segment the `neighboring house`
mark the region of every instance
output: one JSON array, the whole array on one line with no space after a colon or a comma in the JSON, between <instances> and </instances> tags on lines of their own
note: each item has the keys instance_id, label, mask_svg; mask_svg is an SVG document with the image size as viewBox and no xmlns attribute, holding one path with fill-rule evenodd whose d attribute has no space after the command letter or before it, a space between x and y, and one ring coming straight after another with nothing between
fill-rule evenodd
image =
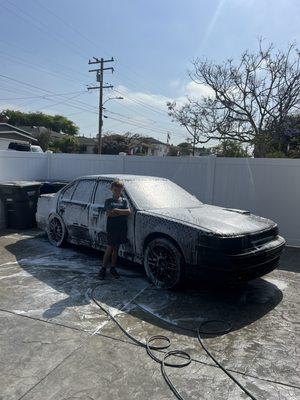
<instances>
[{"instance_id":1,"label":"neighboring house","mask_svg":"<svg viewBox=\"0 0 300 400\"><path fill-rule=\"evenodd\" d=\"M20 126L19 128L24 130L28 132L33 136L36 138L38 138L40 134L49 134L50 136L51 141L53 141L57 139L59 139L65 134L58 132L57 132L45 127L33 126Z\"/></svg>"},{"instance_id":2,"label":"neighboring house","mask_svg":"<svg viewBox=\"0 0 300 400\"><path fill-rule=\"evenodd\" d=\"M82 136L75 136L78 138L80 147L80 153L87 154L95 154L95 150L97 149L97 143L95 139Z\"/></svg>"},{"instance_id":3,"label":"neighboring house","mask_svg":"<svg viewBox=\"0 0 300 400\"><path fill-rule=\"evenodd\" d=\"M196 146L195 151L195 156L205 156L210 155L210 150L208 148L204 147L197 148Z\"/></svg>"},{"instance_id":4,"label":"neighboring house","mask_svg":"<svg viewBox=\"0 0 300 400\"><path fill-rule=\"evenodd\" d=\"M201 147L195 147L193 152L193 144L189 142L183 142L177 145L178 153L177 155L180 156L193 156L193 154L194 152L194 156L206 156L211 154L210 149L211 148Z\"/></svg>"},{"instance_id":5,"label":"neighboring house","mask_svg":"<svg viewBox=\"0 0 300 400\"><path fill-rule=\"evenodd\" d=\"M0 149L7 149L9 144L9 143L14 142L30 144L37 144L37 139L36 139L28 132L24 130L14 126L7 123L0 123Z\"/></svg>"},{"instance_id":6,"label":"neighboring house","mask_svg":"<svg viewBox=\"0 0 300 400\"><path fill-rule=\"evenodd\" d=\"M50 135L49 142L50 144L54 142L56 140L63 138L66 134L62 132L57 132L45 127L27 126L21 127L21 128L29 132L36 138L38 138L40 134L48 134ZM80 153L87 154L94 154L95 152L94 150L97 145L95 139L90 138L82 136L76 136L78 135L74 136L78 139L80 147Z\"/></svg>"},{"instance_id":7,"label":"neighboring house","mask_svg":"<svg viewBox=\"0 0 300 400\"><path fill-rule=\"evenodd\" d=\"M164 143L154 138L150 137L145 137L147 138L142 138L142 142L130 148L129 151L131 155L142 155L140 154L151 156L165 156L168 154L170 145L166 143Z\"/></svg>"}]
</instances>

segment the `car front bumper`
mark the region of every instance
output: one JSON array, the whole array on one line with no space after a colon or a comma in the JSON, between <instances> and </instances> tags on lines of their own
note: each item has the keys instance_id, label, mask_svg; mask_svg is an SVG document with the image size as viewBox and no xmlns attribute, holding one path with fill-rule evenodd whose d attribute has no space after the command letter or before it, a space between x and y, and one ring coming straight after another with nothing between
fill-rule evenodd
<instances>
[{"instance_id":1,"label":"car front bumper","mask_svg":"<svg viewBox=\"0 0 300 400\"><path fill-rule=\"evenodd\" d=\"M262 245L248 249L238 253L226 253L216 249L199 246L197 257L197 265L192 268L195 272L201 273L205 278L227 281L245 281L257 278L270 272L278 266L281 254L285 245L285 239L278 235L276 238Z\"/></svg>"}]
</instances>

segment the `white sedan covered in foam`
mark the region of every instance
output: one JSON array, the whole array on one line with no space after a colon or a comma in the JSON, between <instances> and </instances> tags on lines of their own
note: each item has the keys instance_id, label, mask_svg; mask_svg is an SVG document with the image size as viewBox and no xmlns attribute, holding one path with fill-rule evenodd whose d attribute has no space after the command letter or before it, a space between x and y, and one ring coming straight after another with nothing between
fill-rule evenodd
<instances>
[{"instance_id":1,"label":"white sedan covered in foam","mask_svg":"<svg viewBox=\"0 0 300 400\"><path fill-rule=\"evenodd\" d=\"M272 221L252 214L246 211L230 209L204 204L182 188L169 180L155 177L124 175L98 175L78 178L57 193L40 196L36 215L38 226L47 232L50 242L57 247L67 242L88 246L101 250L106 246L106 214L104 208L104 201L111 196L110 187L113 180L121 179L125 185L124 195L132 208L132 213L128 218L128 242L120 247L120 256L144 265L147 275L158 288L173 288L179 285L188 273L195 273L214 280L233 281L254 279L271 271L277 266L285 241L278 234L278 226Z\"/></svg>"}]
</instances>

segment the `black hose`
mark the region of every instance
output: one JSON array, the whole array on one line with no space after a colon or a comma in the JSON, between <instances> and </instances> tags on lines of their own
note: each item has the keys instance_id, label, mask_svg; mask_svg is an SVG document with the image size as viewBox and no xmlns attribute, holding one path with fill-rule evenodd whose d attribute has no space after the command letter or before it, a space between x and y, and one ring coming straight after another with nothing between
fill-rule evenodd
<instances>
[{"instance_id":1,"label":"black hose","mask_svg":"<svg viewBox=\"0 0 300 400\"><path fill-rule=\"evenodd\" d=\"M168 348L171 344L170 339L166 336L162 335L158 335L152 336L147 339L146 343L140 341L130 334L109 311L104 307L95 299L94 294L95 290L102 285L98 285L92 289L91 294L91 298L96 305L114 322L125 335L135 343L141 347L145 348L150 357L158 363L161 364L161 368L162 374L165 380L169 387L175 395L179 400L185 400L179 393L168 376L164 366L167 366L177 368L185 367L191 363L191 358L189 354L185 352L180 350L176 350L170 351L164 354L163 360L161 360L155 356L152 350L163 350ZM186 358L187 361L179 364L175 363L166 362L166 358L176 355L180 355ZM164 345L157 345L149 344L156 340L163 340L167 343Z\"/></svg>"},{"instance_id":2,"label":"black hose","mask_svg":"<svg viewBox=\"0 0 300 400\"><path fill-rule=\"evenodd\" d=\"M203 349L207 354L222 371L237 385L239 386L242 391L249 396L252 400L256 400L256 399L239 381L217 360L207 348L204 344L202 339L200 335L201 333L201 328L204 324L210 322L208 321L204 321L197 330L197 337L200 344ZM205 332L206 334L209 332ZM203 330L202 333L204 333Z\"/></svg>"},{"instance_id":3,"label":"black hose","mask_svg":"<svg viewBox=\"0 0 300 400\"><path fill-rule=\"evenodd\" d=\"M146 349L149 356L155 361L161 365L161 370L163 378L178 400L185 400L180 394L175 387L168 375L165 368L167 366L175 368L182 368L188 366L192 361L191 357L187 352L180 350L172 350L165 353L162 359L159 359L153 352L153 350L165 350L169 348L171 344L170 339L164 335L155 335L148 338L145 344L130 334L109 311L104 307L95 299L94 294L95 290L102 285L96 285L91 292L91 298L96 305L111 319L128 338L138 345ZM215 357L214 357L204 344L201 334L225 334L230 332L232 328L231 324L226 321L220 320L207 320L202 322L196 331L192 329L180 326L169 321L164 320L146 310L137 303L135 303L139 308L170 325L175 326L178 328L195 333L197 333L198 340L201 346L206 353L213 361L235 384L239 386L241 390L253 400L257 400ZM215 330L211 331L203 329L204 326L215 322L220 323L226 326L221 330ZM183 362L175 363L167 361L173 355L185 360ZM165 342L165 344L157 345L151 344L154 342L159 340Z\"/></svg>"}]
</instances>

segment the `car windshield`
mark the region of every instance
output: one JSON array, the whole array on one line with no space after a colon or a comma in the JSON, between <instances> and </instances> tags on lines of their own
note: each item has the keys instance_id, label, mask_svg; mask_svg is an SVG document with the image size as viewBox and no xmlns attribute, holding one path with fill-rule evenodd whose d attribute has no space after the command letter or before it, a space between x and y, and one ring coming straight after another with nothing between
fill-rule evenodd
<instances>
[{"instance_id":1,"label":"car windshield","mask_svg":"<svg viewBox=\"0 0 300 400\"><path fill-rule=\"evenodd\" d=\"M139 208L144 210L151 209L174 208L190 208L199 207L202 203L195 197L176 184L170 181L156 179L158 180L139 180L126 182L125 186L128 192Z\"/></svg>"},{"instance_id":2,"label":"car windshield","mask_svg":"<svg viewBox=\"0 0 300 400\"><path fill-rule=\"evenodd\" d=\"M43 151L40 146L31 146L31 152L34 152L43 153Z\"/></svg>"}]
</instances>

